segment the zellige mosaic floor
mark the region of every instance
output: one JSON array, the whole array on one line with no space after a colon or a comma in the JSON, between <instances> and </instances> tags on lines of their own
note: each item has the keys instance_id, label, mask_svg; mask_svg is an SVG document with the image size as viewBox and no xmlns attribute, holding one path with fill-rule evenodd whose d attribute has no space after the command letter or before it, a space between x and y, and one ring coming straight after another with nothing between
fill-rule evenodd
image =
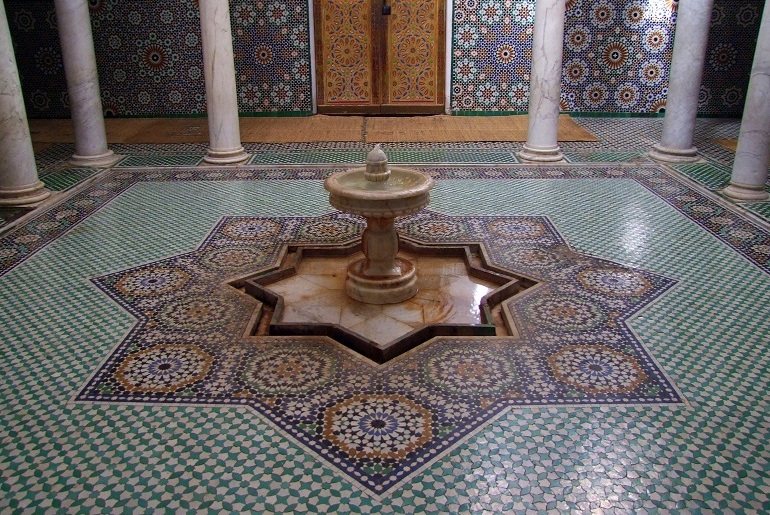
<instances>
[{"instance_id":1,"label":"zellige mosaic floor","mask_svg":"<svg viewBox=\"0 0 770 515\"><path fill-rule=\"evenodd\" d=\"M510 307L523 330L521 340L491 339L479 343L441 337L389 364L377 367L328 342L312 338L239 343L237 330L254 304L222 286L224 278L244 266L274 261L277 244L288 241L335 242L358 234L360 220L333 211L320 184L332 168L116 168L23 224L0 235L0 331L3 398L0 461L0 510L107 511L118 508L140 510L407 512L636 511L770 511L767 390L770 377L766 347L770 337L770 234L728 205L655 165L562 166L422 167L437 180L429 209L399 223L410 237L441 241L469 238L485 242L492 259L502 266L521 267L544 282ZM485 374L451 375L446 362Z\"/></svg>"}]
</instances>

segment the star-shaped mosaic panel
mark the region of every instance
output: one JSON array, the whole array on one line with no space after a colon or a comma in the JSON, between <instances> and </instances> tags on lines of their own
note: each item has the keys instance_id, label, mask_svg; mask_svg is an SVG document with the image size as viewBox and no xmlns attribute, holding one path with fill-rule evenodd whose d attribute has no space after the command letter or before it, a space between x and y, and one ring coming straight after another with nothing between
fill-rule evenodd
<instances>
[{"instance_id":1,"label":"star-shaped mosaic panel","mask_svg":"<svg viewBox=\"0 0 770 515\"><path fill-rule=\"evenodd\" d=\"M492 265L536 280L541 284L505 302L518 333L516 337L440 337L380 366L323 336L255 337L246 331L260 302L228 284L234 278L276 265L287 245L349 244L363 232L364 219L342 213L310 218L284 217L225 217L197 250L93 279L96 285L138 319L134 328L78 395L80 401L140 402L247 405L258 411L300 443L376 495L389 491L510 406L581 404L679 403L683 400L625 322L673 285L673 280L648 272L573 252L546 217L451 217L425 211L398 221L398 230L406 237L427 245L482 244Z\"/></svg>"}]
</instances>

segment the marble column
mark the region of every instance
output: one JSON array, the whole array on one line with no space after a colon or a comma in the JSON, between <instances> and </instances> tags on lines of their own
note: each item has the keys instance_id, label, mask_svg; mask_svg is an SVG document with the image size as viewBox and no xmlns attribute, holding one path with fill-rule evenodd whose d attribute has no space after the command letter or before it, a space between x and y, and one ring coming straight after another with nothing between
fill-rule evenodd
<instances>
[{"instance_id":1,"label":"marble column","mask_svg":"<svg viewBox=\"0 0 770 515\"><path fill-rule=\"evenodd\" d=\"M87 0L54 0L66 80L75 138L75 152L69 163L74 166L101 168L112 166L122 158L108 149L106 135L90 19Z\"/></svg>"},{"instance_id":2,"label":"marble column","mask_svg":"<svg viewBox=\"0 0 770 515\"><path fill-rule=\"evenodd\" d=\"M562 74L563 35L565 12L565 0L537 0L534 24L532 61L530 81L527 140L518 156L526 161L543 162L561 161L563 156L557 142L558 119L560 108L560 90Z\"/></svg>"},{"instance_id":3,"label":"marble column","mask_svg":"<svg viewBox=\"0 0 770 515\"><path fill-rule=\"evenodd\" d=\"M684 162L697 160L697 149L693 146L694 134L698 105L698 99L705 62L713 0L687 0L679 3L669 80L665 114L660 142L654 146L648 155L655 160L669 162Z\"/></svg>"},{"instance_id":4,"label":"marble column","mask_svg":"<svg viewBox=\"0 0 770 515\"><path fill-rule=\"evenodd\" d=\"M731 183L722 193L737 200L752 201L768 200L768 194L765 189L770 163L770 4L765 4L760 30L756 46L751 74L742 119L737 149L732 171Z\"/></svg>"},{"instance_id":5,"label":"marble column","mask_svg":"<svg viewBox=\"0 0 770 515\"><path fill-rule=\"evenodd\" d=\"M250 157L241 146L233 49L228 0L200 0L200 13L208 123L210 138L210 147L203 161L212 164L237 164L245 161Z\"/></svg>"},{"instance_id":6,"label":"marble column","mask_svg":"<svg viewBox=\"0 0 770 515\"><path fill-rule=\"evenodd\" d=\"M37 171L30 134L10 32L3 0L0 2L0 206L34 206L49 197L51 193L38 178Z\"/></svg>"}]
</instances>

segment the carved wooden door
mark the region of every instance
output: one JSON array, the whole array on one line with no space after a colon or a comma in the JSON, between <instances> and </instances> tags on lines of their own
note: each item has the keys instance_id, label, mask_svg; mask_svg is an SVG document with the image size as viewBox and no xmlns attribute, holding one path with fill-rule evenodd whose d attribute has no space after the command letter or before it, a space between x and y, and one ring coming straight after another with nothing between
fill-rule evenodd
<instances>
[{"instance_id":1,"label":"carved wooden door","mask_svg":"<svg viewBox=\"0 0 770 515\"><path fill-rule=\"evenodd\" d=\"M316 0L314 6L315 19L318 109L319 113L386 114L436 114L444 111L444 0L326 0Z\"/></svg>"}]
</instances>

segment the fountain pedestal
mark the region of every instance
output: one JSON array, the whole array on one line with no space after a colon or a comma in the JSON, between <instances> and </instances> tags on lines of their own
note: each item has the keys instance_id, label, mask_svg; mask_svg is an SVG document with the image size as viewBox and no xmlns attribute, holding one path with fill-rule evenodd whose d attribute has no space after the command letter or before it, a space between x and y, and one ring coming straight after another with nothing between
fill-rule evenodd
<instances>
[{"instance_id":1,"label":"fountain pedestal","mask_svg":"<svg viewBox=\"0 0 770 515\"><path fill-rule=\"evenodd\" d=\"M388 168L385 154L378 145L368 154L366 168L357 168L332 175L325 181L324 186L330 193L329 201L335 208L365 217L368 223L362 237L362 249L365 257L351 264L347 269L346 292L352 299L371 304L401 303L417 294L417 282L416 267L409 260L398 257L398 236L394 226L395 218L413 213L428 205L429 191L433 186L433 179L417 171L398 167Z\"/></svg>"},{"instance_id":2,"label":"fountain pedestal","mask_svg":"<svg viewBox=\"0 0 770 515\"><path fill-rule=\"evenodd\" d=\"M409 260L397 257L398 247L398 237L394 225L394 218L367 218L367 226L362 237L362 248L365 258L354 262L348 267L346 291L350 297L365 303L377 304L398 303L413 297L417 292L417 283L416 268Z\"/></svg>"}]
</instances>

